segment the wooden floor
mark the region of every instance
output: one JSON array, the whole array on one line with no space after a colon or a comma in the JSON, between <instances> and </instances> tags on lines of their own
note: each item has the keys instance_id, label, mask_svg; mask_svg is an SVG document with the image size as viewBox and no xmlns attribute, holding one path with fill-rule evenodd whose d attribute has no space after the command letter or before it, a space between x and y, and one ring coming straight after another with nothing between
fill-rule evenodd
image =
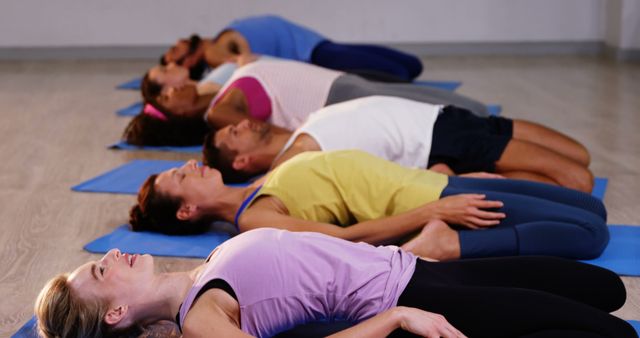
<instances>
[{"instance_id":1,"label":"wooden floor","mask_svg":"<svg viewBox=\"0 0 640 338\"><path fill-rule=\"evenodd\" d=\"M135 158L184 159L188 157L172 153L126 152L107 150L104 146L118 139L128 119L115 116L114 111L140 99L136 91L114 91L115 85L142 73L153 62L95 61L58 61L54 62L0 62L0 206L0 300L0 337L9 336L33 315L33 300L47 279L99 256L83 252L82 245L126 222L128 209L134 201L134 196L76 193L69 191L71 186ZM552 126L577 138L591 150L593 160L591 167L595 174L610 179L605 201L609 211L609 223L640 224L640 64L612 62L596 58L556 57L451 57L425 59L424 79L461 80L464 84L459 91L488 103L502 103L504 116L528 119ZM615 314L623 318L640 320L640 278L624 278L628 291L627 305ZM158 258L160 270L194 267L200 260Z\"/></svg>"}]
</instances>

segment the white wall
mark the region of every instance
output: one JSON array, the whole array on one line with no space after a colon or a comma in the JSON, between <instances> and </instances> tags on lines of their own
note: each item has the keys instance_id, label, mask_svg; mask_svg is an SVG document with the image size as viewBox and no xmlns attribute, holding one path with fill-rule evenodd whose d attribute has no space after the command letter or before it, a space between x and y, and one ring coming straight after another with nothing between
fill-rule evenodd
<instances>
[{"instance_id":1,"label":"white wall","mask_svg":"<svg viewBox=\"0 0 640 338\"><path fill-rule=\"evenodd\" d=\"M591 41L604 40L607 30L604 0L226 0L22 0L1 0L0 5L0 47L133 46L169 45L178 37L194 32L211 36L232 18L265 13L276 13L314 29L335 40L349 42L427 43L440 42L516 42Z\"/></svg>"},{"instance_id":2,"label":"white wall","mask_svg":"<svg viewBox=\"0 0 640 338\"><path fill-rule=\"evenodd\" d=\"M622 5L621 24L621 31L619 45L616 45L623 49L640 49L640 1L636 0L624 0Z\"/></svg>"}]
</instances>

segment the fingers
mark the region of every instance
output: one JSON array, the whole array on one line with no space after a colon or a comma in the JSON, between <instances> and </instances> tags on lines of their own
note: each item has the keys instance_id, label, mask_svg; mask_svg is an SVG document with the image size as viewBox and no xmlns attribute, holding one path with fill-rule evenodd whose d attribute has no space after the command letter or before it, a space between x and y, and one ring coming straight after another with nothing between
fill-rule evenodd
<instances>
[{"instance_id":1,"label":"fingers","mask_svg":"<svg viewBox=\"0 0 640 338\"><path fill-rule=\"evenodd\" d=\"M475 208L473 209L475 210L471 211L471 215L485 220L498 220L498 221L505 218L506 217L505 213L499 212L495 212L487 211Z\"/></svg>"},{"instance_id":2,"label":"fingers","mask_svg":"<svg viewBox=\"0 0 640 338\"><path fill-rule=\"evenodd\" d=\"M437 332L433 332L436 334L432 336L436 338L442 337L447 338L467 338L463 334L447 321L445 317L439 314L435 319L435 328Z\"/></svg>"},{"instance_id":3,"label":"fingers","mask_svg":"<svg viewBox=\"0 0 640 338\"><path fill-rule=\"evenodd\" d=\"M501 201L497 201L480 199L473 199L470 204L479 208L488 209L497 208L501 208L505 204Z\"/></svg>"}]
</instances>

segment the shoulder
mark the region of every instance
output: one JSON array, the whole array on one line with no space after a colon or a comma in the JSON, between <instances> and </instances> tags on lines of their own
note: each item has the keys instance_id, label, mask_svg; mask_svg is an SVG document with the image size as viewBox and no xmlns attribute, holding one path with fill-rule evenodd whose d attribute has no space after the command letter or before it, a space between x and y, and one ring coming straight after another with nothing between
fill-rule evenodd
<instances>
[{"instance_id":1,"label":"shoulder","mask_svg":"<svg viewBox=\"0 0 640 338\"><path fill-rule=\"evenodd\" d=\"M238 226L241 231L246 231L260 227L264 225L274 224L282 219L282 217L288 215L288 210L282 201L275 196L267 195L257 196L255 201L243 212L238 221Z\"/></svg>"},{"instance_id":2,"label":"shoulder","mask_svg":"<svg viewBox=\"0 0 640 338\"><path fill-rule=\"evenodd\" d=\"M212 332L222 330L239 330L239 305L237 301L226 292L220 289L215 288L207 291L199 297L187 314L183 327L183 331L184 337L202 337L207 336Z\"/></svg>"}]
</instances>

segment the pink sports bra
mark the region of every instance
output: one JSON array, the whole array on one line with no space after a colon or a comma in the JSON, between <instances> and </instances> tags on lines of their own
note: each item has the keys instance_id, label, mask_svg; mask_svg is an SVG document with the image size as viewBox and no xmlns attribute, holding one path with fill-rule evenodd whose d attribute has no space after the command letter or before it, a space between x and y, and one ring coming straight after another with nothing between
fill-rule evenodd
<instances>
[{"instance_id":1,"label":"pink sports bra","mask_svg":"<svg viewBox=\"0 0 640 338\"><path fill-rule=\"evenodd\" d=\"M271 104L271 100L261 83L255 77L242 77L233 81L224 92L228 92L231 89L235 88L241 91L245 96L248 105L249 115L254 118L260 120L265 121L269 119L272 113Z\"/></svg>"}]
</instances>

